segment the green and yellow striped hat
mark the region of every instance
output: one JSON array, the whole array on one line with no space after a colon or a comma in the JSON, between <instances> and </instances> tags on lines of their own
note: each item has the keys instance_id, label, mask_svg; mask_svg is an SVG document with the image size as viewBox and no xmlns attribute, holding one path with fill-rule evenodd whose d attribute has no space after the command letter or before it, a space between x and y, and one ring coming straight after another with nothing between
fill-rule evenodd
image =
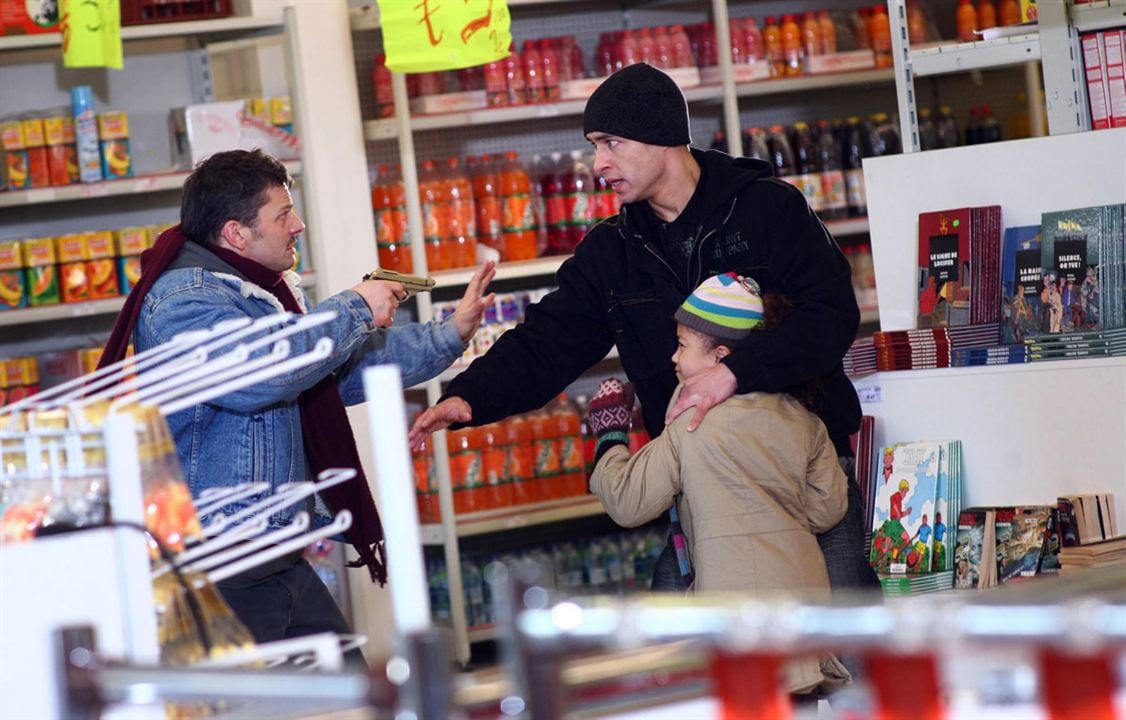
<instances>
[{"instance_id":1,"label":"green and yellow striped hat","mask_svg":"<svg viewBox=\"0 0 1126 720\"><path fill-rule=\"evenodd\" d=\"M697 288L677 310L674 317L677 322L707 335L726 340L739 340L763 322L763 304L759 287L753 279L738 276L732 272L708 278Z\"/></svg>"}]
</instances>

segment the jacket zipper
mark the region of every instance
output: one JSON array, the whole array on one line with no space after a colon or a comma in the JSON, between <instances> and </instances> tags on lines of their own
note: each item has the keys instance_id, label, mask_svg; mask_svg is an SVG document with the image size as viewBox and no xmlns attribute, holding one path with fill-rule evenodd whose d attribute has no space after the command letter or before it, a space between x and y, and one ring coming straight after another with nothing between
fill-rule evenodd
<instances>
[{"instance_id":1,"label":"jacket zipper","mask_svg":"<svg viewBox=\"0 0 1126 720\"><path fill-rule=\"evenodd\" d=\"M733 213L737 198L732 200L732 203L726 215L719 225L711 230L707 235L697 241L695 248L695 259L699 260L702 250L703 243L720 230L726 227L726 224ZM697 268L695 282L690 284L690 290L694 290L701 282L700 276L702 273L702 261L697 263ZM692 268L691 262L688 269L689 274L691 274ZM700 230L704 229L702 224Z\"/></svg>"}]
</instances>

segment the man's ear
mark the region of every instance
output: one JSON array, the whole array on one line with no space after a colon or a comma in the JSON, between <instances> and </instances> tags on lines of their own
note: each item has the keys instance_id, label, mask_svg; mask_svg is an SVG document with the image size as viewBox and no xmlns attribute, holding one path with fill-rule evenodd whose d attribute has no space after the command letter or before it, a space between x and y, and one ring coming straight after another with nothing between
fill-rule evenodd
<instances>
[{"instance_id":1,"label":"man's ear","mask_svg":"<svg viewBox=\"0 0 1126 720\"><path fill-rule=\"evenodd\" d=\"M219 237L220 245L239 252L245 250L247 242L245 226L236 220L232 219L225 222L221 228Z\"/></svg>"}]
</instances>

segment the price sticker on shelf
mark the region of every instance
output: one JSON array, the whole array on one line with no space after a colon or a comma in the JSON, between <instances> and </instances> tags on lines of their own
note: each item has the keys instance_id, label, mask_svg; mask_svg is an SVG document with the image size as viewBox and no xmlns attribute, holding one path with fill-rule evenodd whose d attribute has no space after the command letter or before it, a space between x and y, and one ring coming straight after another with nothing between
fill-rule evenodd
<instances>
[{"instance_id":1,"label":"price sticker on shelf","mask_svg":"<svg viewBox=\"0 0 1126 720\"><path fill-rule=\"evenodd\" d=\"M64 67L105 67L115 69L123 69L123 54L121 36L121 15L120 0L61 0L59 25L62 36Z\"/></svg>"},{"instance_id":2,"label":"price sticker on shelf","mask_svg":"<svg viewBox=\"0 0 1126 720\"><path fill-rule=\"evenodd\" d=\"M861 386L857 386L856 390L861 404L873 404L882 402L882 387L879 385L865 385Z\"/></svg>"},{"instance_id":3,"label":"price sticker on shelf","mask_svg":"<svg viewBox=\"0 0 1126 720\"><path fill-rule=\"evenodd\" d=\"M510 29L511 19L506 0L378 0L382 35L387 67L393 71L403 73L428 72L457 69L481 65L507 57L512 40Z\"/></svg>"}]
</instances>

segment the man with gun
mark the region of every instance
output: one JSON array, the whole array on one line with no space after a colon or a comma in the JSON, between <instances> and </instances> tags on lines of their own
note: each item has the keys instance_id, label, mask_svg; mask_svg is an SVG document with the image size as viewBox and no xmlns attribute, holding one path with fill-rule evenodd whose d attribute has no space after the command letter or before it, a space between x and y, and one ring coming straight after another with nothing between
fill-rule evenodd
<instances>
[{"instance_id":1,"label":"man with gun","mask_svg":"<svg viewBox=\"0 0 1126 720\"><path fill-rule=\"evenodd\" d=\"M266 481L274 492L283 485L313 479L326 468L355 468L357 477L317 495L314 523L324 524L332 513L348 508L355 520L345 535L360 556L351 566L366 566L373 581L386 582L382 527L362 469L344 405L363 403L362 369L375 364L397 363L408 386L436 376L462 354L494 296L484 293L495 271L487 262L474 274L453 316L445 321L391 327L396 310L410 293L431 287L430 278L367 279L311 307L293 267L296 255L296 237L306 228L294 209L290 191L292 179L282 164L258 150L219 152L197 166L183 187L180 224L166 231L142 257L142 277L129 296L104 351L102 365L122 359L131 338L139 353L189 330L206 329L235 318L258 318L283 311L294 313L333 311L335 320L289 337L293 355L308 351L324 335L335 344L329 358L278 378L169 416L168 420L186 479L194 495L216 487ZM346 633L350 630L326 587L299 552L219 583L223 596L259 643L327 631ZM270 518L271 530L288 525L301 508L287 507ZM253 501L249 499L224 508L228 514ZM348 660L363 662L356 650Z\"/></svg>"}]
</instances>

